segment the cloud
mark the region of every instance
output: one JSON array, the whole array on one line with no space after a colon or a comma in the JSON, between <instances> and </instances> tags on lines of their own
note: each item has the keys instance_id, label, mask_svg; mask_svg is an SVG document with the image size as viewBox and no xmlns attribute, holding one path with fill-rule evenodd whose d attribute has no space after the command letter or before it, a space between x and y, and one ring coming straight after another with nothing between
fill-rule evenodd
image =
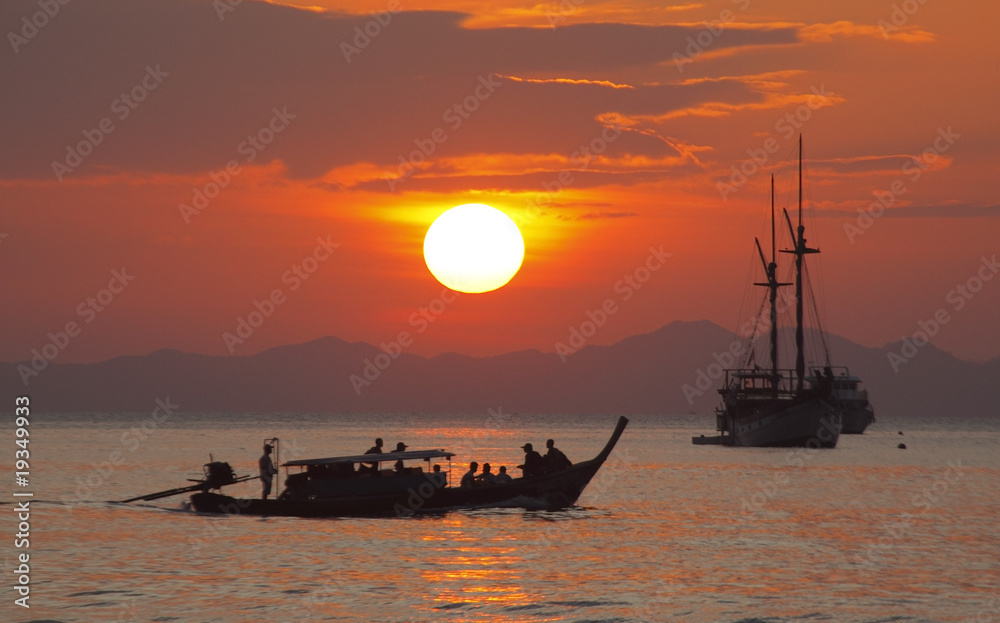
<instances>
[{"instance_id":1,"label":"cloud","mask_svg":"<svg viewBox=\"0 0 1000 623\"><path fill-rule=\"evenodd\" d=\"M281 160L291 177L320 179L330 170L364 163L387 168L399 163L440 129L446 133L426 159L453 158L475 153L569 153L601 132L600 115L655 116L707 105L738 106L761 97L747 84L736 82L628 85L602 77L612 71L649 68L669 61L696 30L690 27L602 23L549 28L464 28L465 14L441 12L401 12L375 29L371 17L307 11L273 4L244 2L220 21L211 3L139 0L93 0L65 13L0 69L6 95L0 103L0 116L18 121L5 129L5 149L0 152L0 176L55 180L54 161L72 166L66 180L126 171L143 175L205 173L233 161L246 166ZM716 46L795 45L795 29L736 29ZM619 153L660 159L676 151L657 136L633 132L614 146ZM4 14L18 15L37 8L33 1L4 2ZM268 128L277 109L290 118L280 132ZM162 77L154 89L147 88L151 71Z\"/></svg>"},{"instance_id":2,"label":"cloud","mask_svg":"<svg viewBox=\"0 0 1000 623\"><path fill-rule=\"evenodd\" d=\"M954 204L946 204L944 205L911 205L894 207L886 209L881 218L995 218L1000 217L1000 204L986 205ZM815 210L815 215L819 217L855 219L858 215L857 211L838 209Z\"/></svg>"},{"instance_id":3,"label":"cloud","mask_svg":"<svg viewBox=\"0 0 1000 623\"><path fill-rule=\"evenodd\" d=\"M912 25L887 29L878 25L864 24L858 24L848 21L843 20L831 23L819 23L800 26L799 33L801 40L808 42L830 42L836 37L866 37L898 41L905 43L927 43L936 40L936 35Z\"/></svg>"},{"instance_id":4,"label":"cloud","mask_svg":"<svg viewBox=\"0 0 1000 623\"><path fill-rule=\"evenodd\" d=\"M863 156L808 160L808 166L813 173L829 177L837 176L842 177L848 177L881 173L900 174L908 169L918 167L923 171L938 171L948 168L953 160L950 155L936 154L906 154L872 155Z\"/></svg>"},{"instance_id":5,"label":"cloud","mask_svg":"<svg viewBox=\"0 0 1000 623\"><path fill-rule=\"evenodd\" d=\"M597 212L589 212L573 217L567 217L561 214L558 218L566 220L590 220L613 219L637 217L640 215L636 212L618 211L599 211Z\"/></svg>"},{"instance_id":6,"label":"cloud","mask_svg":"<svg viewBox=\"0 0 1000 623\"><path fill-rule=\"evenodd\" d=\"M517 82L540 84L555 83L579 85L581 84L594 85L618 89L634 89L634 86L626 84L619 84L605 80L594 80L572 79L561 78L541 79L535 79L521 78L513 76L498 76L501 78Z\"/></svg>"}]
</instances>

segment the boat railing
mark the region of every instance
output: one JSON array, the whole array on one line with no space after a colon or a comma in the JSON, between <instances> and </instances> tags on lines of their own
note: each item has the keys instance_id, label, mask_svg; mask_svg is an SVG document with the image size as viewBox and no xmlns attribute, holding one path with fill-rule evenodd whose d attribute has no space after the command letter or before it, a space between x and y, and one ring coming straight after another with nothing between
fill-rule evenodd
<instances>
[{"instance_id":1,"label":"boat railing","mask_svg":"<svg viewBox=\"0 0 1000 623\"><path fill-rule=\"evenodd\" d=\"M832 372L835 378L840 377L851 377L849 370L846 366L836 366L822 367L814 366L810 368L810 373L813 375L823 375L828 368Z\"/></svg>"},{"instance_id":2,"label":"boat railing","mask_svg":"<svg viewBox=\"0 0 1000 623\"><path fill-rule=\"evenodd\" d=\"M758 368L750 369L725 369L724 391L737 391L744 395L764 394L773 395L775 391L775 384L778 393L789 393L794 391L797 379L795 369L778 369L776 378L771 370Z\"/></svg>"}]
</instances>

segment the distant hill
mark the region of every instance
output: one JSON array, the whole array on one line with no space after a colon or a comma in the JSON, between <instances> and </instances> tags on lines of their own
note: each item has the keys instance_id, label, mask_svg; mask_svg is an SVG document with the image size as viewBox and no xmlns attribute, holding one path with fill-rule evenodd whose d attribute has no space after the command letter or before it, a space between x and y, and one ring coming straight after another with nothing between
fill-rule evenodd
<instances>
[{"instance_id":1,"label":"distant hill","mask_svg":"<svg viewBox=\"0 0 1000 623\"><path fill-rule=\"evenodd\" d=\"M447 353L429 359L404 352L392 359L374 346L327 337L303 344L278 347L250 356L207 356L164 349L144 356L121 357L93 364L50 364L25 387L14 363L0 363L0 385L5 395L31 394L36 411L148 411L156 398L168 397L185 411L261 412L274 411L405 412L478 412L502 406L507 412L562 413L710 413L718 403L717 354L725 353L737 336L708 321L674 322L648 334L633 336L610 346L586 346L563 362L558 354L529 350L482 358ZM865 382L878 415L1000 414L993 391L1000 374L1000 358L981 364L962 361L928 344L895 372L888 358L889 351L900 353L901 343L870 349L833 335L827 337L836 365L846 365ZM360 384L367 361L370 385Z\"/></svg>"}]
</instances>

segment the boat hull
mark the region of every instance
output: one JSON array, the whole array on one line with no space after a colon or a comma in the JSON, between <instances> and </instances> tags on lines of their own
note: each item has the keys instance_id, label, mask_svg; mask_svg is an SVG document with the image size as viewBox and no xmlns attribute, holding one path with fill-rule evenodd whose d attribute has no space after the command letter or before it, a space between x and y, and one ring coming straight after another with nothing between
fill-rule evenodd
<instances>
[{"instance_id":1,"label":"boat hull","mask_svg":"<svg viewBox=\"0 0 1000 623\"><path fill-rule=\"evenodd\" d=\"M192 509L202 513L259 516L319 517L366 516L408 516L462 509L509 507L537 510L556 510L573 506L585 488L606 460L627 424L627 418L620 418L614 433L606 446L596 458L576 464L562 471L526 478L513 479L510 484L466 488L441 486L440 482L428 477L418 485L404 485L397 490L369 495L297 498L285 495L276 499L257 499L235 498L217 493L200 492L191 496Z\"/></svg>"},{"instance_id":2,"label":"boat hull","mask_svg":"<svg viewBox=\"0 0 1000 623\"><path fill-rule=\"evenodd\" d=\"M858 406L851 406L847 407L842 410L842 434L863 434L866 429L874 420L874 415L871 406L866 404L864 407Z\"/></svg>"},{"instance_id":3,"label":"boat hull","mask_svg":"<svg viewBox=\"0 0 1000 623\"><path fill-rule=\"evenodd\" d=\"M748 447L800 447L805 446L831 448L837 445L842 425L841 412L826 400L814 397L788 401L779 401L756 405L751 416L741 412L735 417L727 417L727 429L729 434L724 436L729 445ZM730 407L730 412L738 409Z\"/></svg>"},{"instance_id":4,"label":"boat hull","mask_svg":"<svg viewBox=\"0 0 1000 623\"><path fill-rule=\"evenodd\" d=\"M202 513L306 517L367 516L406 516L423 513L476 508L514 507L538 510L555 510L573 506L599 467L588 462L576 465L563 472L536 477L515 479L510 484L477 488L438 487L429 479L419 486L390 494L321 499L241 499L214 493L197 493L191 496L192 508Z\"/></svg>"}]
</instances>

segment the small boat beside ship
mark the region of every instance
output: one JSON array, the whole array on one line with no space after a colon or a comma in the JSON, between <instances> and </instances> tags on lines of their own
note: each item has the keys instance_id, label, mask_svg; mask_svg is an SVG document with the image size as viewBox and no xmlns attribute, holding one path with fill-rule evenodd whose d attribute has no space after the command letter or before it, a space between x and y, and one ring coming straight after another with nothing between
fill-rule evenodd
<instances>
[{"instance_id":1,"label":"small boat beside ship","mask_svg":"<svg viewBox=\"0 0 1000 623\"><path fill-rule=\"evenodd\" d=\"M841 417L842 421L841 434L862 434L870 424L875 421L874 410L868 399L867 390L861 388L862 381L859 377L852 375L846 367L833 367L834 376L832 383L832 399L841 411ZM816 379L815 375L809 379L811 383Z\"/></svg>"},{"instance_id":2,"label":"small boat beside ship","mask_svg":"<svg viewBox=\"0 0 1000 623\"><path fill-rule=\"evenodd\" d=\"M206 475L201 484L170 491L170 495L195 490L190 499L192 509L201 513L258 516L321 517L363 516L404 516L464 509L507 507L541 510L557 510L573 506L585 488L612 452L629 420L621 416L610 438L597 457L559 470L528 477L513 478L510 483L469 487L457 486L450 476L450 469L434 470L444 462L448 464L455 455L445 450L414 450L287 461L280 464L286 472L285 488L276 498L264 499L238 498L221 493L221 488L238 480L225 463L211 463L206 466ZM158 498L143 496L128 501ZM386 464L395 466L390 469L382 469Z\"/></svg>"}]
</instances>

